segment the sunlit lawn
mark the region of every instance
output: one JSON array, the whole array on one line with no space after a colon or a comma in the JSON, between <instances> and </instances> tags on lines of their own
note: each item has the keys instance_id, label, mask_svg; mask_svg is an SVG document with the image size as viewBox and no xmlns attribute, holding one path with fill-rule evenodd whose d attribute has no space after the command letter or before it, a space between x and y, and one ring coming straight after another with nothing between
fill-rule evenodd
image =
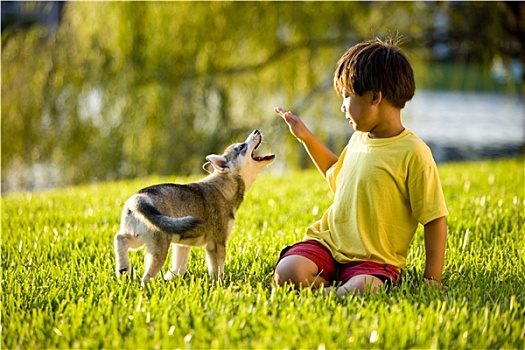
<instances>
[{"instance_id":1,"label":"sunlit lawn","mask_svg":"<svg viewBox=\"0 0 525 350\"><path fill-rule=\"evenodd\" d=\"M329 205L332 197L322 178L314 171L282 176L263 173L253 186L239 212L227 253L226 278L222 285L213 285L207 278L203 251L193 248L188 274L174 283L164 283L158 277L148 292L140 288L140 277L143 272L143 251L130 253L135 273L130 283L123 283L114 276L113 236L118 228L121 207L128 196L141 187L157 182L174 181L188 182L189 178L153 178L72 188L41 193L7 195L2 197L2 348L328 348L454 348L477 349L494 348L523 349L525 342L525 319L524 160L520 159L443 165L439 167L450 213L448 247L444 278L445 290L425 288L419 281L424 264L422 230L418 231L410 252L408 269L404 283L386 293L341 300L309 291L296 292L285 288L274 288L271 283L272 270L281 248L302 238L306 226L318 218Z\"/></svg>"}]
</instances>

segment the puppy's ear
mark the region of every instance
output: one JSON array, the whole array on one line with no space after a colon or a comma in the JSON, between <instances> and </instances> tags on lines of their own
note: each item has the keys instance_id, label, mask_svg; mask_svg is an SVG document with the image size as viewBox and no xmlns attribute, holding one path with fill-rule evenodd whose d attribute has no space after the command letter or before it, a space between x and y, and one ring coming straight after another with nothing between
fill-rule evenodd
<instances>
[{"instance_id":1,"label":"puppy's ear","mask_svg":"<svg viewBox=\"0 0 525 350\"><path fill-rule=\"evenodd\" d=\"M208 155L206 158L210 163L212 167L222 173L228 173L230 169L228 165L228 161L225 157L217 155L211 154L213 155ZM205 170L209 171L206 167Z\"/></svg>"},{"instance_id":2,"label":"puppy's ear","mask_svg":"<svg viewBox=\"0 0 525 350\"><path fill-rule=\"evenodd\" d=\"M213 173L214 169L210 162L209 161L204 164L203 164L202 168L206 171L211 174Z\"/></svg>"}]
</instances>

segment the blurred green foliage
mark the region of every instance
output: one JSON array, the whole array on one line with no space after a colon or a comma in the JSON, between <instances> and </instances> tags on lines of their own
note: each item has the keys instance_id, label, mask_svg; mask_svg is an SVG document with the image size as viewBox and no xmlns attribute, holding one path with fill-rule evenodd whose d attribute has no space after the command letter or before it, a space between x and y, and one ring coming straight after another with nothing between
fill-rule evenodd
<instances>
[{"instance_id":1,"label":"blurred green foliage","mask_svg":"<svg viewBox=\"0 0 525 350\"><path fill-rule=\"evenodd\" d=\"M64 8L63 18L56 34L36 25L24 31L3 31L2 36L2 183L6 183L9 173L21 174L39 163L61 185L141 176L194 173L199 170L206 154L220 152L229 142L244 139L248 131L257 128L268 134L274 152L282 151L289 164L301 165L299 149L272 111L276 105L318 118L307 121L321 138L332 144L344 143L349 135L342 133L328 136L325 124L332 116L339 116L339 100L330 87L336 59L349 47L359 41L374 37L403 36L403 46L418 71L429 54L424 43L433 26L433 14L437 7L446 12L448 4L413 2L70 2Z\"/></svg>"}]
</instances>

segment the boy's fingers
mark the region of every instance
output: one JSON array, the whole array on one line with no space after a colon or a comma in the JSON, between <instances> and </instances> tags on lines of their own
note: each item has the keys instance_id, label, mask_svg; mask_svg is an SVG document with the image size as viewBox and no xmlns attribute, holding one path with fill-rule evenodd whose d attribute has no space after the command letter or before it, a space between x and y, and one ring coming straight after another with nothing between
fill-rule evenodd
<instances>
[{"instance_id":1,"label":"boy's fingers","mask_svg":"<svg viewBox=\"0 0 525 350\"><path fill-rule=\"evenodd\" d=\"M284 112L285 113L287 112L283 109L279 107L275 107L274 110L276 113L282 116L283 116Z\"/></svg>"},{"instance_id":2,"label":"boy's fingers","mask_svg":"<svg viewBox=\"0 0 525 350\"><path fill-rule=\"evenodd\" d=\"M286 123L290 126L298 124L298 117L297 117L290 111L286 111L283 109L279 107L275 107L274 110L277 113L283 118Z\"/></svg>"},{"instance_id":3,"label":"boy's fingers","mask_svg":"<svg viewBox=\"0 0 525 350\"><path fill-rule=\"evenodd\" d=\"M283 109L279 107L275 107L274 111L286 120L288 120L294 117L296 116L290 111L286 111Z\"/></svg>"}]
</instances>

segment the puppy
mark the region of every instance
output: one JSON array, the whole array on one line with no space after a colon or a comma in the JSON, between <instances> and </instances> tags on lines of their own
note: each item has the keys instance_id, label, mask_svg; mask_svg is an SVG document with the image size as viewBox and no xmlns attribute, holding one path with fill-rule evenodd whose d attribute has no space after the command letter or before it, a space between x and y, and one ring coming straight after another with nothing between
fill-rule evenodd
<instances>
[{"instance_id":1,"label":"puppy","mask_svg":"<svg viewBox=\"0 0 525 350\"><path fill-rule=\"evenodd\" d=\"M261 169L273 162L275 155L255 156L255 151L262 142L263 135L255 129L243 143L236 143L229 146L222 155L211 154L206 157L207 161L202 167L211 174L196 183L182 184L160 184L142 189L127 200L122 211L120 229L113 239L116 257L116 275L131 274L131 266L128 255L128 250L146 247L145 264L145 272L142 278L142 285L146 285L150 280L155 277L164 265L170 245L174 244L173 259L171 269L163 278L170 281L174 276L186 273L191 246L205 247L208 270L212 279L221 279L224 272L226 245L234 222L235 214L243 200L245 192L249 189Z\"/></svg>"}]
</instances>

